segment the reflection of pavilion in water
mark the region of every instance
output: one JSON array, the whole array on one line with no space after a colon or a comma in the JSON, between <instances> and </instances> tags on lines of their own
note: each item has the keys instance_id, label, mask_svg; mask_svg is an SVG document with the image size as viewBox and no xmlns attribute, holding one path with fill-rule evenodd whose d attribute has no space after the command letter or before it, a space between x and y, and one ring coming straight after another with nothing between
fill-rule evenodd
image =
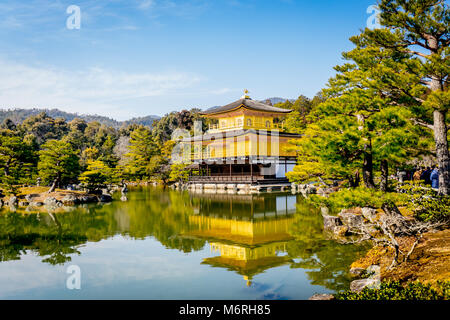
<instances>
[{"instance_id":1,"label":"reflection of pavilion in water","mask_svg":"<svg viewBox=\"0 0 450 320\"><path fill-rule=\"evenodd\" d=\"M261 273L268 269L291 263L291 259L281 253L286 252L287 242L294 239L289 233L289 228L293 221L293 215L296 211L296 196L288 195L275 195L262 197L249 195L208 195L200 196L200 201L195 211L197 215L189 216L190 231L184 235L207 239L210 243L212 251L219 252L219 256L204 259L203 264L208 264L214 267L220 267L234 271L243 276L249 286L254 275Z\"/></svg>"}]
</instances>

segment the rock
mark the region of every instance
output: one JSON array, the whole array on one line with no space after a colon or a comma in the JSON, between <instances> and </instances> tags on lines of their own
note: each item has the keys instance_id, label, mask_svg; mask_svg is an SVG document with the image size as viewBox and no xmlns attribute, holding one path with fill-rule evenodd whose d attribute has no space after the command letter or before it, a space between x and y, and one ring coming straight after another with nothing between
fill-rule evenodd
<instances>
[{"instance_id":1,"label":"rock","mask_svg":"<svg viewBox=\"0 0 450 320\"><path fill-rule=\"evenodd\" d=\"M366 273L368 274L370 279L380 279L381 272L380 270L380 266L378 265L371 265L366 269Z\"/></svg>"},{"instance_id":2,"label":"rock","mask_svg":"<svg viewBox=\"0 0 450 320\"><path fill-rule=\"evenodd\" d=\"M94 189L96 190L92 190L88 193L95 195L101 195L103 193L102 190L98 189Z\"/></svg>"},{"instance_id":3,"label":"rock","mask_svg":"<svg viewBox=\"0 0 450 320\"><path fill-rule=\"evenodd\" d=\"M29 203L29 207L39 207L44 205L44 203L39 201L33 201Z\"/></svg>"},{"instance_id":4,"label":"rock","mask_svg":"<svg viewBox=\"0 0 450 320\"><path fill-rule=\"evenodd\" d=\"M79 198L81 204L82 203L91 203L98 202L98 198L94 195L86 195L84 196L83 196Z\"/></svg>"},{"instance_id":5,"label":"rock","mask_svg":"<svg viewBox=\"0 0 450 320\"><path fill-rule=\"evenodd\" d=\"M350 228L359 228L363 223L363 216L355 213L344 210L343 210L337 215L341 218L342 223Z\"/></svg>"},{"instance_id":6,"label":"rock","mask_svg":"<svg viewBox=\"0 0 450 320\"><path fill-rule=\"evenodd\" d=\"M299 192L300 191L304 196L311 194L316 194L318 190L317 189L314 185L308 184L302 184L297 186Z\"/></svg>"},{"instance_id":7,"label":"rock","mask_svg":"<svg viewBox=\"0 0 450 320\"><path fill-rule=\"evenodd\" d=\"M44 200L44 205L51 206L59 206L63 204L55 198L53 197L49 197Z\"/></svg>"},{"instance_id":8,"label":"rock","mask_svg":"<svg viewBox=\"0 0 450 320\"><path fill-rule=\"evenodd\" d=\"M334 228L337 226L341 226L342 224L342 223L339 217L328 215L323 215L324 223L324 228L325 230L334 232Z\"/></svg>"},{"instance_id":9,"label":"rock","mask_svg":"<svg viewBox=\"0 0 450 320\"><path fill-rule=\"evenodd\" d=\"M113 200L112 196L108 194L103 194L99 196L99 201L102 202L112 202Z\"/></svg>"},{"instance_id":10,"label":"rock","mask_svg":"<svg viewBox=\"0 0 450 320\"><path fill-rule=\"evenodd\" d=\"M29 202L27 201L21 200L23 201L19 201L18 205L21 207L25 207L29 205Z\"/></svg>"},{"instance_id":11,"label":"rock","mask_svg":"<svg viewBox=\"0 0 450 320\"><path fill-rule=\"evenodd\" d=\"M357 292L357 293L361 292L364 288L375 289L379 288L381 281L378 279L366 278L368 279L364 279L356 280L352 281L350 285L350 290L353 292Z\"/></svg>"},{"instance_id":12,"label":"rock","mask_svg":"<svg viewBox=\"0 0 450 320\"><path fill-rule=\"evenodd\" d=\"M128 201L128 199L126 195L122 195L120 199L120 200L124 202L127 201Z\"/></svg>"},{"instance_id":13,"label":"rock","mask_svg":"<svg viewBox=\"0 0 450 320\"><path fill-rule=\"evenodd\" d=\"M28 200L26 201L31 202L33 198L33 195L29 194L28 194L26 195L25 196L25 200Z\"/></svg>"},{"instance_id":14,"label":"rock","mask_svg":"<svg viewBox=\"0 0 450 320\"><path fill-rule=\"evenodd\" d=\"M362 216L371 222L374 222L377 216L377 210L373 208L368 207L364 207L363 209L362 207Z\"/></svg>"},{"instance_id":15,"label":"rock","mask_svg":"<svg viewBox=\"0 0 450 320\"><path fill-rule=\"evenodd\" d=\"M3 206L3 202L0 198L0 207L2 207Z\"/></svg>"},{"instance_id":16,"label":"rock","mask_svg":"<svg viewBox=\"0 0 450 320\"><path fill-rule=\"evenodd\" d=\"M80 202L78 198L76 196L72 195L66 195L65 197L61 199L61 202L65 205L75 205L79 203Z\"/></svg>"},{"instance_id":17,"label":"rock","mask_svg":"<svg viewBox=\"0 0 450 320\"><path fill-rule=\"evenodd\" d=\"M17 204L17 197L15 196L11 196L8 201L9 206L13 206Z\"/></svg>"},{"instance_id":18,"label":"rock","mask_svg":"<svg viewBox=\"0 0 450 320\"><path fill-rule=\"evenodd\" d=\"M362 268L351 268L350 271L349 271L352 276L361 276L366 269Z\"/></svg>"},{"instance_id":19,"label":"rock","mask_svg":"<svg viewBox=\"0 0 450 320\"><path fill-rule=\"evenodd\" d=\"M332 231L338 237L344 237L348 234L349 228L347 226L343 225L338 225L340 226L335 226Z\"/></svg>"},{"instance_id":20,"label":"rock","mask_svg":"<svg viewBox=\"0 0 450 320\"><path fill-rule=\"evenodd\" d=\"M327 207L321 207L320 210L321 210L321 214L324 215L329 215L329 208Z\"/></svg>"},{"instance_id":21,"label":"rock","mask_svg":"<svg viewBox=\"0 0 450 320\"><path fill-rule=\"evenodd\" d=\"M316 294L314 295L307 300L311 300L316 301L323 300L333 300L336 298L333 295L329 294Z\"/></svg>"}]
</instances>

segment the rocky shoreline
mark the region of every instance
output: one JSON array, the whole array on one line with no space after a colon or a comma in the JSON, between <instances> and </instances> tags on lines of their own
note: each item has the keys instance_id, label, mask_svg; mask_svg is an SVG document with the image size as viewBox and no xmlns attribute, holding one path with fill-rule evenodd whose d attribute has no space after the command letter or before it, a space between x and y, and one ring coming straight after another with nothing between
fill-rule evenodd
<instances>
[{"instance_id":1,"label":"rocky shoreline","mask_svg":"<svg viewBox=\"0 0 450 320\"><path fill-rule=\"evenodd\" d=\"M397 239L400 252L411 252L410 256L392 268L392 261L395 254L393 247L375 243L365 256L352 263L349 272L354 278L350 285L350 291L358 293L367 288L379 288L382 281L399 281L406 284L412 281L419 281L426 284L433 284L439 280L446 281L450 280L450 229L438 231L428 231L414 247L414 238L404 236ZM359 229L367 223L366 231L375 238L380 235L376 228L370 229L373 221L382 221L387 218L383 211L372 208L358 208L343 210L336 216L329 215L327 208L322 208L322 214L324 221L324 232L333 240L343 243L350 244L356 242L361 238L361 234L351 232ZM336 296L329 294L315 294L309 300L334 300ZM411 218L405 217L406 221Z\"/></svg>"},{"instance_id":2,"label":"rocky shoreline","mask_svg":"<svg viewBox=\"0 0 450 320\"><path fill-rule=\"evenodd\" d=\"M42 208L49 209L53 209L65 207L72 207L78 205L94 203L108 203L113 201L113 198L111 194L105 192L91 193L79 191L59 190L51 193L43 192L30 193L0 198L0 207L8 208L10 211L14 211L18 208L24 208L28 211L34 211ZM121 200L126 202L126 197L123 193Z\"/></svg>"}]
</instances>

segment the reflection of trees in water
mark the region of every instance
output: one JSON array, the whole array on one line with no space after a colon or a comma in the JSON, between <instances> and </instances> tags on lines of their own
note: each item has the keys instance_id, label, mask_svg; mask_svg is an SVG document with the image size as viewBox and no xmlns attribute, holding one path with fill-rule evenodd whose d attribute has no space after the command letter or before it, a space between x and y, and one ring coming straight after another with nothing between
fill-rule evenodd
<instances>
[{"instance_id":1,"label":"reflection of trees in water","mask_svg":"<svg viewBox=\"0 0 450 320\"><path fill-rule=\"evenodd\" d=\"M79 253L75 247L83 243L88 239L84 235L68 231L63 226L67 223L61 224L55 215L46 214L38 216L36 215L27 215L23 216L17 212L0 215L0 261L18 260L22 254L29 250L45 258L43 262L54 264L62 264L71 260L70 255Z\"/></svg>"},{"instance_id":2,"label":"reflection of trees in water","mask_svg":"<svg viewBox=\"0 0 450 320\"><path fill-rule=\"evenodd\" d=\"M179 237L195 230L196 226L190 222L189 218L198 213L202 216L209 214L219 213L223 219L244 219L247 224L254 220L258 224L267 223L267 228L278 219L286 219L287 216L255 219L253 213L276 211L276 197L271 196L247 200L243 198L233 199L232 213L226 214L231 201L202 198L176 191L163 191L159 189L145 189L130 193L128 202L116 201L107 205L95 205L83 206L66 213L43 214L39 216L35 214L7 213L0 214L0 261L16 260L28 250L42 257L44 263L61 264L70 261L73 254L80 254L77 248L88 241L101 241L119 233L135 239L142 239L152 236L167 248L188 252L201 250L206 245L206 240L195 237ZM347 271L350 264L365 250L361 247L341 245L333 241L324 239L322 218L317 209L308 206L300 201L297 214L291 216L287 233L296 240L285 240L282 251L287 254L285 261L293 268L307 269L306 273L313 284L321 285L333 290L345 289L348 285ZM276 266L268 262L273 260L260 258L256 274ZM244 272L250 267L246 265Z\"/></svg>"},{"instance_id":3,"label":"reflection of trees in water","mask_svg":"<svg viewBox=\"0 0 450 320\"><path fill-rule=\"evenodd\" d=\"M135 192L129 193L129 202L116 202L112 205L121 207L129 218L129 225L127 230L121 230L121 232L138 239L142 239L151 235L167 248L172 249L177 249L185 253L202 249L206 243L204 240L180 238L179 235L189 228L189 223L188 216L193 214L193 202L196 200L191 198L188 193L181 193L177 191L164 191L157 189L144 190L144 192Z\"/></svg>"},{"instance_id":4,"label":"reflection of trees in water","mask_svg":"<svg viewBox=\"0 0 450 320\"><path fill-rule=\"evenodd\" d=\"M44 257L43 262L54 264L63 264L71 260L70 255L81 253L76 248L88 241L100 241L119 233L137 239L143 239L150 236L154 237L168 248L177 249L183 252L190 252L194 250L202 250L206 241L194 239L182 239L177 236L188 227L187 215L192 213L192 201L187 194L176 192L145 192L133 192L129 194L130 198L128 202L115 202L109 205L96 205L82 206L73 211L60 213L21 214L21 212L0 214L0 261L19 260L20 256L30 251Z\"/></svg>"},{"instance_id":5,"label":"reflection of trees in water","mask_svg":"<svg viewBox=\"0 0 450 320\"><path fill-rule=\"evenodd\" d=\"M301 202L298 206L298 213L295 217L295 221L292 225L291 230L291 234L297 239L288 243L287 250L288 255L295 261L291 265L292 268L298 268L310 270L306 272L313 285L320 285L335 291L347 289L350 281L350 277L348 271L350 264L367 251L367 247L362 245L343 245L331 240L324 239L323 230L323 221L320 212L316 209L311 207Z\"/></svg>"}]
</instances>

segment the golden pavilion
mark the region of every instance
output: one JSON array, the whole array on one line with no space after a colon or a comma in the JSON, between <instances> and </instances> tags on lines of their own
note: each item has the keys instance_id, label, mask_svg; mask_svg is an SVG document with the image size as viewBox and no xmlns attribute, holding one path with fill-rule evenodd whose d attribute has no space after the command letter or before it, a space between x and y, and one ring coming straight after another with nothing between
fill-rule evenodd
<instances>
[{"instance_id":1,"label":"golden pavilion","mask_svg":"<svg viewBox=\"0 0 450 320\"><path fill-rule=\"evenodd\" d=\"M285 174L293 169L296 163L296 153L293 149L290 140L300 138L300 135L287 132L284 128L285 118L292 110L275 107L269 104L253 100L248 96L248 92L246 89L241 99L221 107L215 107L200 114L210 120L209 128L206 133L183 139L182 143L189 143L192 151L192 161L191 169L197 174L191 174L190 181L194 183L212 184L210 183L223 184L231 183L257 185L272 185L289 184Z\"/></svg>"},{"instance_id":2,"label":"golden pavilion","mask_svg":"<svg viewBox=\"0 0 450 320\"><path fill-rule=\"evenodd\" d=\"M227 269L241 275L249 287L254 276L272 268L290 264L294 261L287 254L287 247L289 242L295 239L290 233L290 229L295 220L294 215L296 211L296 195L281 195L266 197L251 195L213 195L201 194L196 214L189 216L189 231L182 235L189 238L196 238L208 240L210 244L212 252L218 254L212 257L205 258L202 263L214 267Z\"/></svg>"}]
</instances>

